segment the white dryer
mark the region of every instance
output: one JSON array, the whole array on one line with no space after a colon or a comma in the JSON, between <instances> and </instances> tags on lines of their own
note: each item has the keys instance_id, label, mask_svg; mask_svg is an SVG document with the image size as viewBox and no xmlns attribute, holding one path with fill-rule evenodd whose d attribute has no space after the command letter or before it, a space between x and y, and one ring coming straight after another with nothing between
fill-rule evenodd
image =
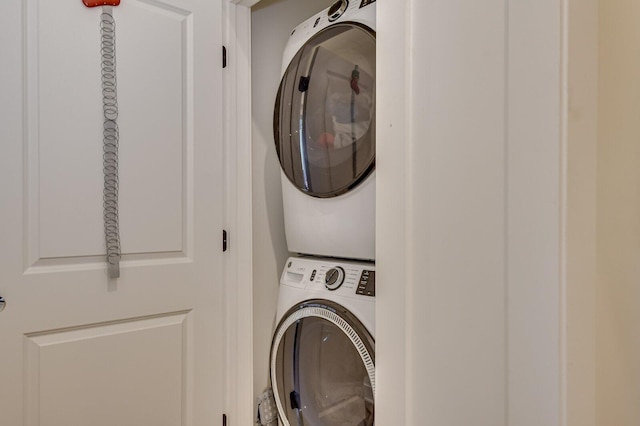
<instances>
[{"instance_id":1,"label":"white dryer","mask_svg":"<svg viewBox=\"0 0 640 426\"><path fill-rule=\"evenodd\" d=\"M375 315L375 268L373 263L338 262L313 258L290 258L282 273L277 314L278 324L272 342L270 362L270 371L273 390L281 424L285 426L309 425L318 426L370 426L374 424L375 369L374 339Z\"/></svg>"},{"instance_id":2,"label":"white dryer","mask_svg":"<svg viewBox=\"0 0 640 426\"><path fill-rule=\"evenodd\" d=\"M314 255L371 260L375 258L375 80L376 73L375 0L338 0L334 5L304 22L294 29L284 51L282 80L278 91L274 113L274 131L277 154L281 165L285 228L289 251Z\"/></svg>"}]
</instances>

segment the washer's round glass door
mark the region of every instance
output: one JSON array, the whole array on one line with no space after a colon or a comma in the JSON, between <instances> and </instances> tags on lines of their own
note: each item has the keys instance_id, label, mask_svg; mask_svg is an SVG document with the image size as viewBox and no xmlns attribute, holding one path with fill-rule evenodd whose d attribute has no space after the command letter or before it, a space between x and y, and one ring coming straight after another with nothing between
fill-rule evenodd
<instances>
[{"instance_id":1,"label":"washer's round glass door","mask_svg":"<svg viewBox=\"0 0 640 426\"><path fill-rule=\"evenodd\" d=\"M329 27L314 36L298 51L285 72L278 92L274 114L274 129L277 151L282 169L292 184L308 195L324 198L340 195L355 187L373 171L375 159L375 98L376 50L375 35L371 29L355 23L340 23Z\"/></svg>"},{"instance_id":2,"label":"washer's round glass door","mask_svg":"<svg viewBox=\"0 0 640 426\"><path fill-rule=\"evenodd\" d=\"M296 306L285 315L274 336L271 354L271 376L274 395L282 423L286 426L369 426L374 424L375 369L374 365L373 340L362 324L344 308L337 304L322 300L314 300Z\"/></svg>"}]
</instances>

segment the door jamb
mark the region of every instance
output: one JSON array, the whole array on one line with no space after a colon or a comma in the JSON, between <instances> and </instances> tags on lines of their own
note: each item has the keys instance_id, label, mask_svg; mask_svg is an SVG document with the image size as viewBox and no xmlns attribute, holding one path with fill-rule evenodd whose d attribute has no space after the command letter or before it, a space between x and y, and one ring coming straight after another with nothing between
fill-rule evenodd
<instances>
[{"instance_id":1,"label":"door jamb","mask_svg":"<svg viewBox=\"0 0 640 426\"><path fill-rule=\"evenodd\" d=\"M222 4L223 10L223 42L227 49L227 67L223 73L224 137L226 171L225 178L226 229L229 234L229 250L224 254L228 257L225 271L225 294L227 342L226 361L225 412L234 425L249 425L255 423L255 401L253 393L253 269L252 214L251 97L251 7L261 0L224 0Z\"/></svg>"}]
</instances>

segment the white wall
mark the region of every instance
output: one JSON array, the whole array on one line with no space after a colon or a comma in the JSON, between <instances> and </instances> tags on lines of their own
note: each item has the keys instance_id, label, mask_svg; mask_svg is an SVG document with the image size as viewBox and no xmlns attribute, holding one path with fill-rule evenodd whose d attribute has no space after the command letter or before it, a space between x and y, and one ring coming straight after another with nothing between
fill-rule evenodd
<instances>
[{"instance_id":1,"label":"white wall","mask_svg":"<svg viewBox=\"0 0 640 426\"><path fill-rule=\"evenodd\" d=\"M274 324L280 274L288 255L284 231L279 165L273 138L273 109L277 90L279 86L283 49L293 28L303 21L331 4L333 0L263 0L252 8L252 103L253 125L252 131L253 213L253 267L254 287L253 296L254 310L253 314L254 334L254 392L257 396L267 384L269 351Z\"/></svg>"},{"instance_id":2,"label":"white wall","mask_svg":"<svg viewBox=\"0 0 640 426\"><path fill-rule=\"evenodd\" d=\"M383 425L427 425L547 426L560 425L562 413L561 317L562 313L561 246L561 156L563 145L561 122L562 55L562 2L555 0L531 2L477 1L398 0L378 3L379 83L377 158L377 269L380 283L377 296L377 422Z\"/></svg>"},{"instance_id":3,"label":"white wall","mask_svg":"<svg viewBox=\"0 0 640 426\"><path fill-rule=\"evenodd\" d=\"M597 401L598 426L637 426L640 422L640 122L640 3L634 0L600 0L599 96L598 187L598 256Z\"/></svg>"}]
</instances>

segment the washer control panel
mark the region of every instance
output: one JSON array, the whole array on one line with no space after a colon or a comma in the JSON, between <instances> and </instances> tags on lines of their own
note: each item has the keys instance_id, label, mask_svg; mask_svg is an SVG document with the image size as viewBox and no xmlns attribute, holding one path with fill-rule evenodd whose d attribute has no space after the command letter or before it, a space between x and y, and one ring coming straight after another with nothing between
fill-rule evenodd
<instances>
[{"instance_id":1,"label":"washer control panel","mask_svg":"<svg viewBox=\"0 0 640 426\"><path fill-rule=\"evenodd\" d=\"M363 270L360 279L356 293L360 295L370 296L375 297L375 271L371 270Z\"/></svg>"},{"instance_id":2,"label":"washer control panel","mask_svg":"<svg viewBox=\"0 0 640 426\"><path fill-rule=\"evenodd\" d=\"M330 269L325 273L325 284L326 288L333 291L339 288L343 284L345 276L344 275L344 269L338 266Z\"/></svg>"},{"instance_id":3,"label":"washer control panel","mask_svg":"<svg viewBox=\"0 0 640 426\"><path fill-rule=\"evenodd\" d=\"M281 284L301 288L320 291L331 291L343 296L362 297L375 297L375 265L371 263L339 262L309 258L290 258L287 263L281 279Z\"/></svg>"}]
</instances>

